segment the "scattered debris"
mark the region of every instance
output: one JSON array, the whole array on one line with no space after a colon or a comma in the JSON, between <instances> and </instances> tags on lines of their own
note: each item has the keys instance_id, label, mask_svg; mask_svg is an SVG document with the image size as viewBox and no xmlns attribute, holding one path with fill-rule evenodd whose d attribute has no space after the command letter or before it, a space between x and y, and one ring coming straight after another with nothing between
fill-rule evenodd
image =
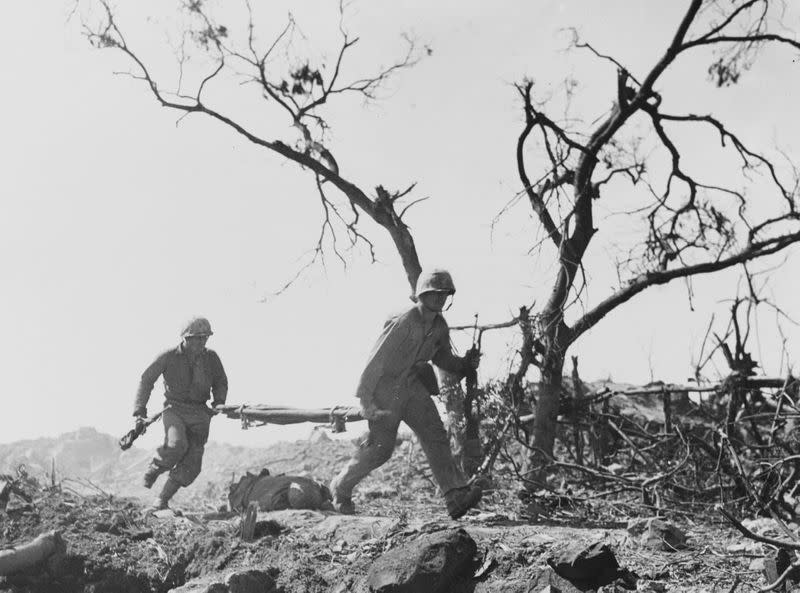
<instances>
[{"instance_id":1,"label":"scattered debris","mask_svg":"<svg viewBox=\"0 0 800 593\"><path fill-rule=\"evenodd\" d=\"M30 503L32 499L32 492L38 489L38 482L30 477L24 464L20 464L17 468L15 477L9 474L0 474L0 511L10 511L9 505L13 497L17 497L26 503ZM27 504L23 505L16 505L17 508L21 506L27 508Z\"/></svg>"},{"instance_id":2,"label":"scattered debris","mask_svg":"<svg viewBox=\"0 0 800 593\"><path fill-rule=\"evenodd\" d=\"M0 545L18 547L51 530L60 530L67 545L67 554L56 554L36 573L0 577L0 589L22 593L85 593L89 592L162 593L191 584L195 591L234 591L229 575L255 570L271 575L277 588L286 593L364 593L371 568L394 550L414 549L420 540L453 531L428 473L408 468L425 466L421 447L407 447L409 456L397 456L374 473L357 493L358 516L344 516L321 510L293 509L257 512L252 542L241 541L242 512L225 512L231 471L242 472L248 466L277 468L289 476L308 475L325 482L350 455L352 443L334 440L324 443L281 444L258 457L239 448L224 454L217 444L200 483L192 486L171 510L155 515L143 513L141 503L117 496L117 490L97 476L89 478L102 490L34 486L24 482L31 501L18 511L0 513ZM625 539L628 517L643 514L642 531L657 510L649 506L631 506L612 496L606 505L601 491L592 490L587 480L565 481L535 496L544 511L535 522L525 512L527 502L517 498L513 472L505 459L499 456L492 489L487 491L482 512L461 523L477 549L464 569L465 587L483 593L580 590L545 565L558 547L572 541L602 541L643 578L638 588L659 593L661 585L686 587L688 582L698 590L728 590L735 574L741 575L741 590L753 590L769 584L756 561L771 548L770 544L731 538L732 531L694 514L685 522L667 506L664 511L671 525L687 531L704 548L677 553L639 547L643 532ZM789 540L773 518L742 522L774 539ZM631 583L618 579L602 587L605 591L620 590ZM633 474L625 463L616 476L624 480ZM797 525L787 522L793 534ZM135 447L125 455L136 455ZM25 502L13 495L15 503Z\"/></svg>"}]
</instances>

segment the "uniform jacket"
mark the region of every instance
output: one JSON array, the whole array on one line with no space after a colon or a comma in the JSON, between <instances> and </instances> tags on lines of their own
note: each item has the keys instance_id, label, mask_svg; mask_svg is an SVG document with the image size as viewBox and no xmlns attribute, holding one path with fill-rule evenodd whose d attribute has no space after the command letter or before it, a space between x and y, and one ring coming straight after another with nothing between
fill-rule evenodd
<instances>
[{"instance_id":1,"label":"uniform jacket","mask_svg":"<svg viewBox=\"0 0 800 593\"><path fill-rule=\"evenodd\" d=\"M440 313L426 319L419 306L415 305L402 313L387 320L381 335L373 348L359 382L356 396L366 405L374 401L373 395L379 391L402 389L405 381L415 381L417 371L429 361L446 371L457 374L463 373L464 364L463 358L453 354L450 342L448 325Z\"/></svg>"},{"instance_id":2,"label":"uniform jacket","mask_svg":"<svg viewBox=\"0 0 800 593\"><path fill-rule=\"evenodd\" d=\"M197 355L193 364L181 343L177 348L171 349L159 355L151 365L143 372L136 396L134 410L145 408L157 378L163 375L165 387L165 397L168 402L203 404L208 400L213 391L213 405L225 403L228 389L228 380L219 356L213 350L207 349Z\"/></svg>"}]
</instances>

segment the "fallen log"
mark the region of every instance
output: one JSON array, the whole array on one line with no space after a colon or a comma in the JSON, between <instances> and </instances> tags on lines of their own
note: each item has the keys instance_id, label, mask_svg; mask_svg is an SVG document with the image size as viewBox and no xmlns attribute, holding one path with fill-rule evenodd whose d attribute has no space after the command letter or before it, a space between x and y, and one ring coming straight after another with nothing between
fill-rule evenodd
<instances>
[{"instance_id":1,"label":"fallen log","mask_svg":"<svg viewBox=\"0 0 800 593\"><path fill-rule=\"evenodd\" d=\"M66 545L59 532L54 530L40 535L30 542L17 547L0 551L0 576L11 575L35 567L44 562L56 553L65 553Z\"/></svg>"},{"instance_id":2,"label":"fallen log","mask_svg":"<svg viewBox=\"0 0 800 593\"><path fill-rule=\"evenodd\" d=\"M306 422L331 424L335 432L343 431L345 423L364 420L359 407L352 407L338 406L331 408L307 409L301 409L284 406L276 406L264 404L248 405L225 404L214 408L231 419L241 419L244 428L254 425L273 424L286 425Z\"/></svg>"}]
</instances>

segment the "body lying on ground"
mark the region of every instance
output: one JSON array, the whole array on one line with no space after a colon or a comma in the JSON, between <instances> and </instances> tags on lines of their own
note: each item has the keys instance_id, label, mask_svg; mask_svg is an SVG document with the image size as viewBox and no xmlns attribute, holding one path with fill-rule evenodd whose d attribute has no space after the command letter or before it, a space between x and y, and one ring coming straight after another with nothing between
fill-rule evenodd
<instances>
[{"instance_id":1,"label":"body lying on ground","mask_svg":"<svg viewBox=\"0 0 800 593\"><path fill-rule=\"evenodd\" d=\"M272 476L266 468L256 475L249 472L238 481L230 486L228 498L229 506L232 511L242 511L247 509L250 503L257 503L260 511L268 511L291 509L332 510L331 494L328 488L308 477L285 475Z\"/></svg>"}]
</instances>

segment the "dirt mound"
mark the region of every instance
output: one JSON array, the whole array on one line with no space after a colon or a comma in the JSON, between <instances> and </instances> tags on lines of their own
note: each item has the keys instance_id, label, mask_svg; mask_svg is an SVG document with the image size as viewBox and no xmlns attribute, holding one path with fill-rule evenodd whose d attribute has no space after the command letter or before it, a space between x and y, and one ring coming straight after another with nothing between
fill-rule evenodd
<instances>
[{"instance_id":1,"label":"dirt mound","mask_svg":"<svg viewBox=\"0 0 800 593\"><path fill-rule=\"evenodd\" d=\"M458 522L448 520L418 444L402 438L392 460L370 476L357 491L355 502L360 514L350 517L322 511L288 510L258 514L254 542L241 540L241 515L217 510L224 501L231 473L267 467L275 473L307 474L323 481L330 479L349 456L353 446L350 442L298 443L281 445L255 454L227 449L231 455L213 455L204 486L190 488L174 505L182 514L146 515L139 500L78 488L79 482L65 482L56 487L36 486L29 503L13 498L6 513L0 512L0 545L8 546L26 543L45 531L58 530L66 543L68 552L35 573L0 578L0 590L16 593L165 592L182 586L182 591L235 590L230 583L269 582L284 593L309 593L359 591L375 559L425 534L460 526L477 542L476 577L471 581L472 592L527 591L532 583L546 580L547 559L567 545L600 540L610 545L620 563L642 579L674 591L729 588L734 573L740 573L745 583L763 582L756 568L749 569L757 554L727 551L732 543L742 543L728 528L703 528L684 521L681 526L689 535L687 549L675 552L642 549L638 538L628 535L622 523L600 522L604 517L595 506L540 496L537 502L517 495L512 475L506 482L500 473L495 489L488 491L480 508Z\"/></svg>"}]
</instances>

